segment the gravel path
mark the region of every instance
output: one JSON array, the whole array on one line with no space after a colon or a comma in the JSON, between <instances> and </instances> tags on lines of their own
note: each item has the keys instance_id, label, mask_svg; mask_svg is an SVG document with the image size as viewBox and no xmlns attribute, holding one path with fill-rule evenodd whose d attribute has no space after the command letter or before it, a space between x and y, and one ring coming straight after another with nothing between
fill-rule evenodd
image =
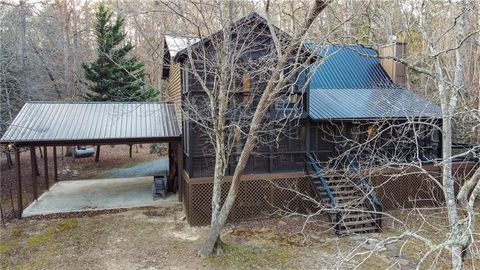
<instances>
[{"instance_id":1,"label":"gravel path","mask_svg":"<svg viewBox=\"0 0 480 270\"><path fill-rule=\"evenodd\" d=\"M158 160L154 160L142 162L135 165L131 167L125 168L116 168L108 170L97 177L99 178L122 178L135 177L150 176L157 175L163 172L168 170L168 159L160 159Z\"/></svg>"}]
</instances>

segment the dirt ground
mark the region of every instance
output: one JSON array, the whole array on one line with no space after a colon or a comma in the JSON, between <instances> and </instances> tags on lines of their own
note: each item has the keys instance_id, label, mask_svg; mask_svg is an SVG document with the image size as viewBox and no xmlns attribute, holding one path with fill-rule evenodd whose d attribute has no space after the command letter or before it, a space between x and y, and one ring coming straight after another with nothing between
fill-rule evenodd
<instances>
[{"instance_id":1,"label":"dirt ground","mask_svg":"<svg viewBox=\"0 0 480 270\"><path fill-rule=\"evenodd\" d=\"M297 218L289 218L252 221L228 225L223 231L222 238L225 243L222 253L207 259L202 259L196 256L197 251L208 231L208 227L191 227L183 219L182 205L176 204L168 206L117 211L97 215L75 216L44 220L14 220L4 228L0 229L0 269L351 269L361 263L357 269L414 269L424 249L422 245L410 239L374 250L372 246L378 245L378 241L400 233L399 228L391 223L385 233L339 237L322 225L308 226L301 232L303 221ZM426 225L419 217L415 221L411 215L410 227L420 233L428 232L433 239L445 227L444 218L437 214ZM441 254L433 268L438 269L449 269L447 262L448 254ZM468 255L467 269L472 269L472 265L479 265L480 253ZM432 265L429 261L422 269L430 269Z\"/></svg>"},{"instance_id":2,"label":"dirt ground","mask_svg":"<svg viewBox=\"0 0 480 270\"><path fill-rule=\"evenodd\" d=\"M94 157L81 158L65 157L66 147L57 147L58 165L58 173L59 181L65 180L90 179L100 177L106 170L114 168L122 168L134 166L141 162L159 159L159 155L150 153L150 145L146 144L141 147L138 144L133 146L132 158L129 157L129 146L125 145L119 145L111 146L109 145L101 146L100 162L95 162ZM0 157L0 203L6 219L13 218L12 203L16 210L17 204L16 183L15 168L8 169L5 156L3 153ZM33 200L33 187L31 175L31 171L30 152L23 148L20 157L21 161L23 206L28 206ZM38 195L40 196L44 191L45 183L43 163L43 159L40 154L40 149L36 149L39 170L40 174L37 178ZM51 147L48 147L49 186L53 185L53 151Z\"/></svg>"}]
</instances>

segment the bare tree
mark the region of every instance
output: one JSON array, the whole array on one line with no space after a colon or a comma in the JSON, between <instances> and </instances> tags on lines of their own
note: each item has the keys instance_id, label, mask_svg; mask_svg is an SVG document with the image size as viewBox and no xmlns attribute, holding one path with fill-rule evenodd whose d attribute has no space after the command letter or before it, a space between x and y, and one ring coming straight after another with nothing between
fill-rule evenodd
<instances>
[{"instance_id":1,"label":"bare tree","mask_svg":"<svg viewBox=\"0 0 480 270\"><path fill-rule=\"evenodd\" d=\"M472 13L479 7L467 1L460 1L451 6L441 2L422 1L414 1L403 7L409 22L414 21L418 22L419 27L414 29L412 24L404 28L408 35L413 35L425 44L424 48L416 50L413 57L399 59L392 57L396 61L403 63L412 71L411 79L420 78L427 95L440 104L442 115L442 122L409 119L402 123L392 123L385 119L368 125L379 127L378 136L371 137L361 143L341 135L343 127L337 125L329 138L338 145L347 145L349 150L329 161L330 167L334 167L347 155L369 157L364 159L372 162L363 165L367 178L374 178L375 174L393 166L397 172L379 176L388 179L374 187L377 191L393 180L403 178L413 173L407 169L415 168L413 174L417 174L429 181L429 191L419 187L419 192L428 191L432 201L442 206L448 219L448 229L442 237L434 238L420 231L413 230L398 217L387 212L385 215L404 225L402 233L384 240L377 247L381 247L385 244L414 239L424 245L425 249L418 263L418 268L424 267L428 259L434 258L431 267L435 267L435 263L441 255L447 253L450 258L449 262L453 269L463 269L468 253L473 260L479 257L474 244L476 232L475 221L479 211L475 207L478 202L480 169L477 164L468 174L455 175L456 169L454 161L469 156L478 157L479 146L472 145L465 150L456 153L452 152L454 138L470 139L472 144L478 142L474 134L478 132L478 118L478 107L464 104L475 104L478 99L478 93L472 85L477 85L478 73L473 77L466 69L466 60L478 57L472 51L478 50L478 43L475 39L479 32L478 23L472 20ZM418 139L424 137L421 126L430 127L426 130L440 131L441 147L441 159L434 161L435 167L440 168L441 172L431 171L432 167L425 165L424 150ZM421 200L417 194L412 194L412 208L423 218L428 219L422 213ZM353 248L347 259L357 256L373 256L371 252L359 252ZM389 21L382 16L392 16L392 14L381 15L380 11L372 10L373 17L382 22ZM382 139L383 135L394 129L396 130L394 137ZM317 205L322 211L330 209L323 204ZM392 21L390 34L395 32L396 27ZM454 126L466 127L454 131ZM470 81L464 81L467 73ZM404 205L399 204L397 208L402 209ZM467 50L467 43L471 47ZM466 56L467 51L471 57ZM417 85L414 80L413 86Z\"/></svg>"},{"instance_id":2,"label":"bare tree","mask_svg":"<svg viewBox=\"0 0 480 270\"><path fill-rule=\"evenodd\" d=\"M310 11L294 36L290 37L271 24L269 20L259 19L255 16L234 23L236 11L232 1L220 2L218 6L207 5L184 4L177 2L165 3L180 16L183 23L190 29L197 29L198 37L202 42L186 47L186 60L190 75L204 95L191 97L184 103L184 113L188 119L193 121L208 137L215 154L213 177L214 184L213 191L211 229L208 236L199 252L202 257L208 256L217 248L221 248L220 232L227 219L237 195L238 186L252 152L261 144L268 141L267 133L279 133L290 119L294 119L296 110L284 110L275 118L265 118L270 108L279 100L284 99L295 106L302 104L291 100L294 94L291 89L299 73L312 58L313 54L308 56L302 48L302 43L310 26L330 1L313 1L310 7ZM238 152L235 162L235 168L227 197L223 203L221 199L222 189L232 150ZM262 52L263 48L268 48L266 44L274 44L274 47ZM269 3L266 2L266 13L269 18ZM240 84L244 89L238 89Z\"/></svg>"}]
</instances>

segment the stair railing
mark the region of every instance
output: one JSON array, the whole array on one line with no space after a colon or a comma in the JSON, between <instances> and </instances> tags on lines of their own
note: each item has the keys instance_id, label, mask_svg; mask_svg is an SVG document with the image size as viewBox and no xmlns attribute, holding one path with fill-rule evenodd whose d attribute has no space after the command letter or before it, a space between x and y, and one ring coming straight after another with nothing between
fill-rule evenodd
<instances>
[{"instance_id":1,"label":"stair railing","mask_svg":"<svg viewBox=\"0 0 480 270\"><path fill-rule=\"evenodd\" d=\"M333 221L335 225L335 229L337 233L340 231L340 222L342 219L342 215L341 211L338 210L338 206L337 201L334 195L327 182L323 176L321 172L321 170L316 154L313 152L311 152L306 154L307 158L307 161L313 169L315 173L315 178L318 178L321 184L327 195L328 199L335 210L335 220L331 220ZM319 193L315 186L315 191L316 189L317 193L320 198L320 200L322 200L322 196L320 192Z\"/></svg>"},{"instance_id":2,"label":"stair railing","mask_svg":"<svg viewBox=\"0 0 480 270\"><path fill-rule=\"evenodd\" d=\"M378 227L381 228L382 224L382 215L383 207L381 203L373 189L366 180L361 174L358 163L353 160L348 154L346 157L347 161L347 165L353 169L358 180L357 187L361 189L360 191L366 193L367 197L364 201L365 205L370 212L371 215L375 221Z\"/></svg>"}]
</instances>

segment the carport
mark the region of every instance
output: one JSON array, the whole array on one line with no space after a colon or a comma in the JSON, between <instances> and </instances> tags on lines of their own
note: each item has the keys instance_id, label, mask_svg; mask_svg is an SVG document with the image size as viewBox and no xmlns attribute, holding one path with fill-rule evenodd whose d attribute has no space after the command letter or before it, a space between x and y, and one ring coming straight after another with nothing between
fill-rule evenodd
<instances>
[{"instance_id":1,"label":"carport","mask_svg":"<svg viewBox=\"0 0 480 270\"><path fill-rule=\"evenodd\" d=\"M57 152L57 146L97 145L96 161L100 154L99 145L164 143L168 143L169 147L168 156L169 161L168 178L169 187L173 189L178 187L180 191L178 198L181 202L182 188L179 173L182 167L182 152L181 132L176 115L175 107L172 103L158 102L153 103L137 102L28 102L23 107L0 140L0 144L10 145L14 152L17 196L17 217L21 219L23 210L20 153L20 148L29 148L32 167L31 174L33 185L33 199L38 200L36 161L35 147L43 147L45 183L45 189L49 190L47 146L53 148L53 161L54 183L58 183Z\"/></svg>"}]
</instances>

